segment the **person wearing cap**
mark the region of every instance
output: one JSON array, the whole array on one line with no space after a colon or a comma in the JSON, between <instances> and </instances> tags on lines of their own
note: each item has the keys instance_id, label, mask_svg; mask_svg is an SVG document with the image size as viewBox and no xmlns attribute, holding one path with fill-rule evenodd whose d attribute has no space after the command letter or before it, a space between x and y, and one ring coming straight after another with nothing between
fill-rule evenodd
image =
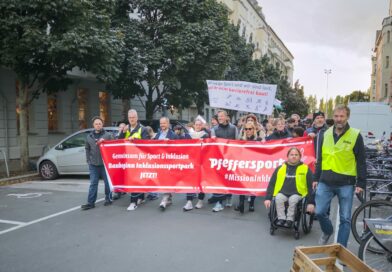
<instances>
[{"instance_id":1,"label":"person wearing cap","mask_svg":"<svg viewBox=\"0 0 392 272\"><path fill-rule=\"evenodd\" d=\"M109 140L113 139L113 135L103 129L103 120L99 116L95 116L92 120L93 126L94 129L87 135L86 140L85 148L86 152L86 158L89 169L90 184L89 189L87 203L82 205L80 209L85 210L95 208L95 204L97 197L98 185L100 177L104 180L105 190L105 199L104 206L112 205L111 193L106 173L99 146L104 140Z\"/></svg>"},{"instance_id":2,"label":"person wearing cap","mask_svg":"<svg viewBox=\"0 0 392 272\"><path fill-rule=\"evenodd\" d=\"M318 150L317 143L317 137L320 133L323 134L328 128L326 121L324 112L318 111L313 114L313 123L312 127L308 128L306 131L307 135L312 138L313 138L314 142L315 152L317 155L317 148Z\"/></svg>"},{"instance_id":3,"label":"person wearing cap","mask_svg":"<svg viewBox=\"0 0 392 272\"><path fill-rule=\"evenodd\" d=\"M184 132L184 130L182 126L181 125L177 125L175 126L174 127L174 131L178 138L179 139L192 139L192 138L189 134L189 133Z\"/></svg>"},{"instance_id":4,"label":"person wearing cap","mask_svg":"<svg viewBox=\"0 0 392 272\"><path fill-rule=\"evenodd\" d=\"M327 244L334 231L328 212L332 199L337 195L339 206L339 213L340 223L338 229L337 242L347 248L347 245L351 227L351 212L354 193L361 193L366 186L366 162L364 142L359 130L349 126L348 121L350 114L350 109L345 105L337 105L333 112L334 126L329 128L322 134L320 133L317 138L318 143L316 169L314 177L313 188L317 187L315 200L316 204L316 215L322 231L322 235L319 240L319 244L323 245Z\"/></svg>"}]
</instances>

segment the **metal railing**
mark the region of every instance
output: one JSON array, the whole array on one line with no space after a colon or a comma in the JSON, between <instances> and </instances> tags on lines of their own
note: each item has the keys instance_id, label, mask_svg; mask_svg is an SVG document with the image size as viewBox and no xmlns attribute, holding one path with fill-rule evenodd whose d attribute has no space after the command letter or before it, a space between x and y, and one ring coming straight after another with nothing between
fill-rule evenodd
<instances>
[{"instance_id":1,"label":"metal railing","mask_svg":"<svg viewBox=\"0 0 392 272\"><path fill-rule=\"evenodd\" d=\"M7 177L10 177L8 165L7 159L6 155L4 151L0 149L0 153L3 154L4 159L6 168Z\"/></svg>"}]
</instances>

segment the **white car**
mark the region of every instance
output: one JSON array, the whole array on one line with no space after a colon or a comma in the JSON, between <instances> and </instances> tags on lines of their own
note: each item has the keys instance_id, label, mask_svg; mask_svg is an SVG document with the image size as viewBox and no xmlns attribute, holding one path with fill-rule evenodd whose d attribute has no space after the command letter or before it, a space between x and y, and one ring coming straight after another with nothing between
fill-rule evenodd
<instances>
[{"instance_id":1,"label":"white car","mask_svg":"<svg viewBox=\"0 0 392 272\"><path fill-rule=\"evenodd\" d=\"M37 168L40 175L43 179L50 180L55 179L60 175L88 175L89 173L88 166L86 160L85 144L87 135L94 129L90 128L91 129L86 129L76 132L62 140L37 160ZM105 127L104 129L115 136L118 131L118 127Z\"/></svg>"}]
</instances>

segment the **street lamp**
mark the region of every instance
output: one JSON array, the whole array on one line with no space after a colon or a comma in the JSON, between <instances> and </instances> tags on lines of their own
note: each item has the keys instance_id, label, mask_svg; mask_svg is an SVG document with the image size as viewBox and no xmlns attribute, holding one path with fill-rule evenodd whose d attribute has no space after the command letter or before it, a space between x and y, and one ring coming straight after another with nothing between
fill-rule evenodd
<instances>
[{"instance_id":1,"label":"street lamp","mask_svg":"<svg viewBox=\"0 0 392 272\"><path fill-rule=\"evenodd\" d=\"M326 108L326 114L328 114L328 80L329 76L332 72L332 70L330 69L324 69L324 73L326 74L326 105L325 110Z\"/></svg>"}]
</instances>

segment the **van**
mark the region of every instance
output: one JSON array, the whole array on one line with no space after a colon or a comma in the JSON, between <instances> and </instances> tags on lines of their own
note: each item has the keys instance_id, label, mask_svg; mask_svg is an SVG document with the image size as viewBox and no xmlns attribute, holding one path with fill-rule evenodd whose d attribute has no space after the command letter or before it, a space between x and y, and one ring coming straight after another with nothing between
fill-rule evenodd
<instances>
[{"instance_id":1,"label":"van","mask_svg":"<svg viewBox=\"0 0 392 272\"><path fill-rule=\"evenodd\" d=\"M348 104L351 111L349 122L350 126L354 128L360 129L366 145L370 144L383 137L391 135L392 131L392 113L391 108L388 104L380 102L352 102Z\"/></svg>"}]
</instances>

